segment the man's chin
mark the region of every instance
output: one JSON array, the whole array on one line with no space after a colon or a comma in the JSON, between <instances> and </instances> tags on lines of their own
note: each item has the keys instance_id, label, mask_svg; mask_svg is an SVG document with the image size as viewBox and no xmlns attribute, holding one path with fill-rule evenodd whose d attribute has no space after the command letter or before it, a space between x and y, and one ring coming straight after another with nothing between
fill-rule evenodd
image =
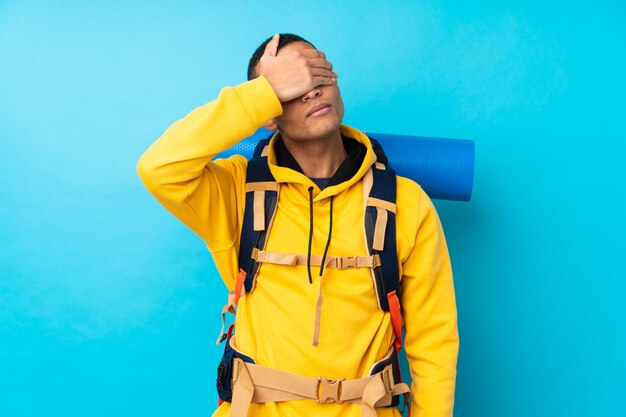
<instances>
[{"instance_id":1,"label":"man's chin","mask_svg":"<svg viewBox=\"0 0 626 417\"><path fill-rule=\"evenodd\" d=\"M337 118L333 118L328 120L317 120L312 123L307 123L301 128L300 132L288 132L281 129L281 134L289 139L296 141L318 140L327 138L329 139L338 134L339 134L339 128L342 122Z\"/></svg>"},{"instance_id":2,"label":"man's chin","mask_svg":"<svg viewBox=\"0 0 626 417\"><path fill-rule=\"evenodd\" d=\"M321 120L317 123L310 126L308 130L309 135L313 138L321 138L333 135L337 132L339 132L339 128L341 124L341 121L336 119L332 120Z\"/></svg>"}]
</instances>

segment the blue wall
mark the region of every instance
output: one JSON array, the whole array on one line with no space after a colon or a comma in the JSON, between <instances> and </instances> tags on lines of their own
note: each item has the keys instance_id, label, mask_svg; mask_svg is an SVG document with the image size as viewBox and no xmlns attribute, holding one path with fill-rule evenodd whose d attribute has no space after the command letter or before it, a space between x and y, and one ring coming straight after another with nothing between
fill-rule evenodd
<instances>
[{"instance_id":1,"label":"blue wall","mask_svg":"<svg viewBox=\"0 0 626 417\"><path fill-rule=\"evenodd\" d=\"M134 169L138 156L175 120L216 96L222 86L243 82L248 56L264 38L276 32L294 32L311 39L335 64L346 105L346 123L368 131L475 139L477 156L474 197L471 203L437 202L453 259L461 336L455 416L462 417L626 416L626 342L624 185L626 65L626 7L620 1L557 2L533 1L510 5L503 2L357 2L350 4L322 0L306 5L272 2L187 2L176 7L159 1L112 6L107 3L0 1L0 416L208 416L215 406L214 369L220 350L212 344L219 329L218 317L225 293L202 241L159 206L142 187Z\"/></svg>"}]
</instances>

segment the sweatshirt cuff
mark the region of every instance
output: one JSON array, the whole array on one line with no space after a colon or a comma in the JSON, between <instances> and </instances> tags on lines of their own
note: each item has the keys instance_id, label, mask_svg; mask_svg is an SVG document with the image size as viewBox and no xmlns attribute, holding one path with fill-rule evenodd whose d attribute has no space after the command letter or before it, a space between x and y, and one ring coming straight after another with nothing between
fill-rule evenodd
<instances>
[{"instance_id":1,"label":"sweatshirt cuff","mask_svg":"<svg viewBox=\"0 0 626 417\"><path fill-rule=\"evenodd\" d=\"M255 127L259 127L269 120L282 114L282 106L278 98L271 85L264 76L259 77L241 84L234 87L235 92L242 107L251 122Z\"/></svg>"}]
</instances>

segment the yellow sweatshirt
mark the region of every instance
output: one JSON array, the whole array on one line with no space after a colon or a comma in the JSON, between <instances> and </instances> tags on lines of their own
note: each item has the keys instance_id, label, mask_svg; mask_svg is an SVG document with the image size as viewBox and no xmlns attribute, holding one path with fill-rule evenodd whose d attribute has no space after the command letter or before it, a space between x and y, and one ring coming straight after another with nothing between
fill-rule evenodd
<instances>
[{"instance_id":1,"label":"yellow sweatshirt","mask_svg":"<svg viewBox=\"0 0 626 417\"><path fill-rule=\"evenodd\" d=\"M394 341L389 314L379 309L370 270L366 268L341 270L327 268L320 283L319 267L312 267L313 284L309 283L306 266L262 264L255 290L241 298L236 318L237 349L254 358L257 364L307 376L351 379L366 377L372 365L384 356ZM212 255L222 279L230 291L234 288L238 269L239 235L243 217L247 160L241 155L213 160L215 155L251 135L264 123L282 113L282 107L270 84L263 76L236 86L224 88L217 99L196 109L173 124L139 159L138 172L147 189L172 213L203 239ZM401 299L405 329L404 345L412 375L412 417L452 417L458 348L457 316L451 267L443 230L432 202L418 184L406 178L397 177L397 246L402 295ZM341 135L355 139L367 147L365 158L356 175L345 182L320 190L309 178L294 170L276 165L276 158L271 143L268 160L272 174L281 185L281 193L266 249L273 252L307 254L309 228L309 187L313 186L314 221L312 254L322 255L329 231L329 197L334 196L332 238L328 252L329 256L367 255L364 234L362 177L376 159L367 135L342 124ZM300 417L307 416L360 417L360 405L345 403L318 404L313 399L275 403L252 404L248 415L262 417ZM319 346L312 345L316 305L321 285L323 293ZM377 408L378 416L400 416L396 408ZM230 403L222 403L213 416L230 416Z\"/></svg>"}]
</instances>

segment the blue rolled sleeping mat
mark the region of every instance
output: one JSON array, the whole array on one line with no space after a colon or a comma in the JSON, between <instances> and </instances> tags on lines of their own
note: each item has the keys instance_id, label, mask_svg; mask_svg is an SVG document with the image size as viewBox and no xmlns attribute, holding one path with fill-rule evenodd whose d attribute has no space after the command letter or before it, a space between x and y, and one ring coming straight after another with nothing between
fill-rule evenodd
<instances>
[{"instance_id":1,"label":"blue rolled sleeping mat","mask_svg":"<svg viewBox=\"0 0 626 417\"><path fill-rule=\"evenodd\" d=\"M367 136L377 140L381 145L388 159L389 164L397 174L411 179L418 183L432 199L467 201L471 199L474 171L475 146L473 140L439 138L405 135L386 134L366 132ZM241 154L247 158L251 158L257 142L270 136L272 132L262 128L252 136L240 142L226 151L221 153L216 157L225 158L235 154Z\"/></svg>"}]
</instances>

